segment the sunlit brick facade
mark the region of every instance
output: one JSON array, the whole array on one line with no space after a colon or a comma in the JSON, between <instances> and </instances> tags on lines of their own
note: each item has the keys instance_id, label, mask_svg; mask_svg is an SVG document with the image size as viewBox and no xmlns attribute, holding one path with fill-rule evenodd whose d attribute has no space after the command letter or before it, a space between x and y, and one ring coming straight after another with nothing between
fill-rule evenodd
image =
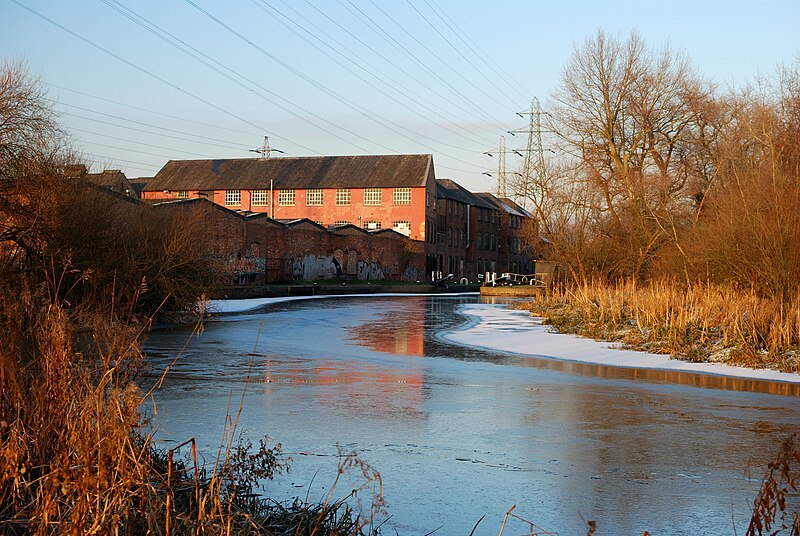
<instances>
[{"instance_id":1,"label":"sunlit brick facade","mask_svg":"<svg viewBox=\"0 0 800 536\"><path fill-rule=\"evenodd\" d=\"M432 155L391 155L387 156L359 156L169 161L143 191L142 198L146 200L205 198L229 209L246 213L264 213L276 220L308 219L326 227L350 224L369 230L392 229L415 240L430 241L429 230L435 222L435 206L436 186Z\"/></svg>"}]
</instances>

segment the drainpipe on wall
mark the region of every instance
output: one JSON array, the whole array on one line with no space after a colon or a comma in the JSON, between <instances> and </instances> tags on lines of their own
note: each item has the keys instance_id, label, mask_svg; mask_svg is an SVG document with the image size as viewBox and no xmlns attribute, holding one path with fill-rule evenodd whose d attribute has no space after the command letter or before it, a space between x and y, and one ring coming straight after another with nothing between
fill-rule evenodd
<instances>
[{"instance_id":1,"label":"drainpipe on wall","mask_svg":"<svg viewBox=\"0 0 800 536\"><path fill-rule=\"evenodd\" d=\"M467 205L466 216L466 233L467 233L465 249L469 248L471 244L471 240L470 225L471 224L470 217L471 213L470 209L470 205Z\"/></svg>"},{"instance_id":2,"label":"drainpipe on wall","mask_svg":"<svg viewBox=\"0 0 800 536\"><path fill-rule=\"evenodd\" d=\"M274 212L273 189L273 179L271 179L270 182L270 210L269 217L273 219L275 219Z\"/></svg>"}]
</instances>

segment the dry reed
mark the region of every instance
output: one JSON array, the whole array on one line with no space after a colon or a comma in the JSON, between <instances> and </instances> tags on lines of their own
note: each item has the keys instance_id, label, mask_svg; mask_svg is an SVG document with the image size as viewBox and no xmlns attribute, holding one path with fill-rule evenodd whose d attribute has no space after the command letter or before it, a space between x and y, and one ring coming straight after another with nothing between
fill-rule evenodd
<instances>
[{"instance_id":1,"label":"dry reed","mask_svg":"<svg viewBox=\"0 0 800 536\"><path fill-rule=\"evenodd\" d=\"M319 505L302 502L277 503L262 495L262 485L285 467L279 444L272 446L263 438L256 449L238 434L231 418L218 460L210 471L198 466L196 450L189 468L177 451L161 452L153 445L146 418L139 412L145 396L134 381L145 359L138 348L139 325L104 319L83 323L79 333L64 307L25 291L13 298L7 295L0 299L4 328L9 335L0 345L0 534L252 534L359 535L376 533L372 521L382 505L379 475L352 455L342 455L339 474L354 468L361 470L365 488L377 485L364 517L342 500L328 499ZM31 333L21 331L28 325L34 326Z\"/></svg>"},{"instance_id":2,"label":"dry reed","mask_svg":"<svg viewBox=\"0 0 800 536\"><path fill-rule=\"evenodd\" d=\"M532 312L561 331L603 340L619 342L627 347L651 352L668 354L677 359L692 361L711 361L756 368L769 368L790 372L800 371L800 296L789 302L759 296L755 291L730 285L700 283L689 285L672 280L665 280L643 283L627 280L610 283L595 279L589 282L554 288L529 303Z\"/></svg>"}]
</instances>

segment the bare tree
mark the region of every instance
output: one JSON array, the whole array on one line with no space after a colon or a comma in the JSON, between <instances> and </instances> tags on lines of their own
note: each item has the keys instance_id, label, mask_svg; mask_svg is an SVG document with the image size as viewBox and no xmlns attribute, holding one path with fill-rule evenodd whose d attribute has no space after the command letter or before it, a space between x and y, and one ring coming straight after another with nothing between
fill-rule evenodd
<instances>
[{"instance_id":1,"label":"bare tree","mask_svg":"<svg viewBox=\"0 0 800 536\"><path fill-rule=\"evenodd\" d=\"M39 79L29 76L25 65L22 61L6 62L0 66L0 243L7 254L3 255L1 268L5 271L22 258L33 259L45 240L47 231L52 228L54 214L51 208L60 194L63 181L55 179L65 160L67 137L57 123L55 113Z\"/></svg>"},{"instance_id":2,"label":"bare tree","mask_svg":"<svg viewBox=\"0 0 800 536\"><path fill-rule=\"evenodd\" d=\"M713 152L715 175L704 197L704 209L699 215L692 241L696 270L721 280L732 280L741 285L758 289L763 294L777 296L788 302L797 293L800 276L800 60L792 66L781 69L774 82L764 82L729 99L727 111L729 118L724 128L719 131Z\"/></svg>"},{"instance_id":3,"label":"bare tree","mask_svg":"<svg viewBox=\"0 0 800 536\"><path fill-rule=\"evenodd\" d=\"M0 69L0 178L4 179L15 178L29 163L50 160L64 147L65 135L58 125L54 111L40 80L30 76L24 63L20 61L11 62L5 61Z\"/></svg>"},{"instance_id":4,"label":"bare tree","mask_svg":"<svg viewBox=\"0 0 800 536\"><path fill-rule=\"evenodd\" d=\"M657 252L666 245L680 245L680 232L689 225L693 212L694 177L697 164L689 159L698 131L698 106L709 98L710 90L704 89L686 58L665 47L659 50L649 49L635 32L622 42L599 31L575 51L563 73L560 87L555 95L549 126L557 135L562 153L571 166L569 179L561 186L562 192L581 192L581 198L571 200L586 210L586 238L602 246L603 255L596 256L596 269L608 274L640 276L646 274Z\"/></svg>"},{"instance_id":5,"label":"bare tree","mask_svg":"<svg viewBox=\"0 0 800 536\"><path fill-rule=\"evenodd\" d=\"M122 198L65 172L65 162L76 163L68 147L68 138L61 128L40 80L30 77L22 63L4 63L0 71L0 296L23 294L24 287L49 288L49 299L71 302L70 312L128 309L128 314L151 313L159 308L178 309L192 304L201 293L213 291L224 275L203 249L207 217L198 210L185 214L162 212L128 198Z\"/></svg>"}]
</instances>

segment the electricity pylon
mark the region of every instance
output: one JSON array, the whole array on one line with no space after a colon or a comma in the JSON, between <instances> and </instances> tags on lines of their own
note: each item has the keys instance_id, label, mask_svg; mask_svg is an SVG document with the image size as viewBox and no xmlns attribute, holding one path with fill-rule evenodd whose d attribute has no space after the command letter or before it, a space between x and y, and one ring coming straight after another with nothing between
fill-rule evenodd
<instances>
[{"instance_id":1,"label":"electricity pylon","mask_svg":"<svg viewBox=\"0 0 800 536\"><path fill-rule=\"evenodd\" d=\"M529 124L527 129L522 128L507 132L513 136L520 134L527 134L527 145L524 151L522 173L519 188L514 192L517 202L526 207L531 182L534 177L539 180L543 178L546 171L543 153L542 137L541 116L547 113L541 111L538 98L534 97L531 103L530 111L516 113L522 118L529 115Z\"/></svg>"},{"instance_id":2,"label":"electricity pylon","mask_svg":"<svg viewBox=\"0 0 800 536\"><path fill-rule=\"evenodd\" d=\"M264 136L264 140L262 146L257 149L252 149L248 152L253 152L259 154L261 158L269 158L273 152L278 153L284 154L284 151L274 148L270 147L269 142L268 136Z\"/></svg>"},{"instance_id":3,"label":"electricity pylon","mask_svg":"<svg viewBox=\"0 0 800 536\"><path fill-rule=\"evenodd\" d=\"M498 148L483 153L491 157L492 157L496 154L498 158L497 177L497 185L496 190L497 196L501 198L508 197L508 190L506 164L506 154L512 153L519 156L523 156L519 151L514 149L510 150L506 150L505 137L501 135L499 142ZM491 172L485 172L484 175L492 176Z\"/></svg>"}]
</instances>

